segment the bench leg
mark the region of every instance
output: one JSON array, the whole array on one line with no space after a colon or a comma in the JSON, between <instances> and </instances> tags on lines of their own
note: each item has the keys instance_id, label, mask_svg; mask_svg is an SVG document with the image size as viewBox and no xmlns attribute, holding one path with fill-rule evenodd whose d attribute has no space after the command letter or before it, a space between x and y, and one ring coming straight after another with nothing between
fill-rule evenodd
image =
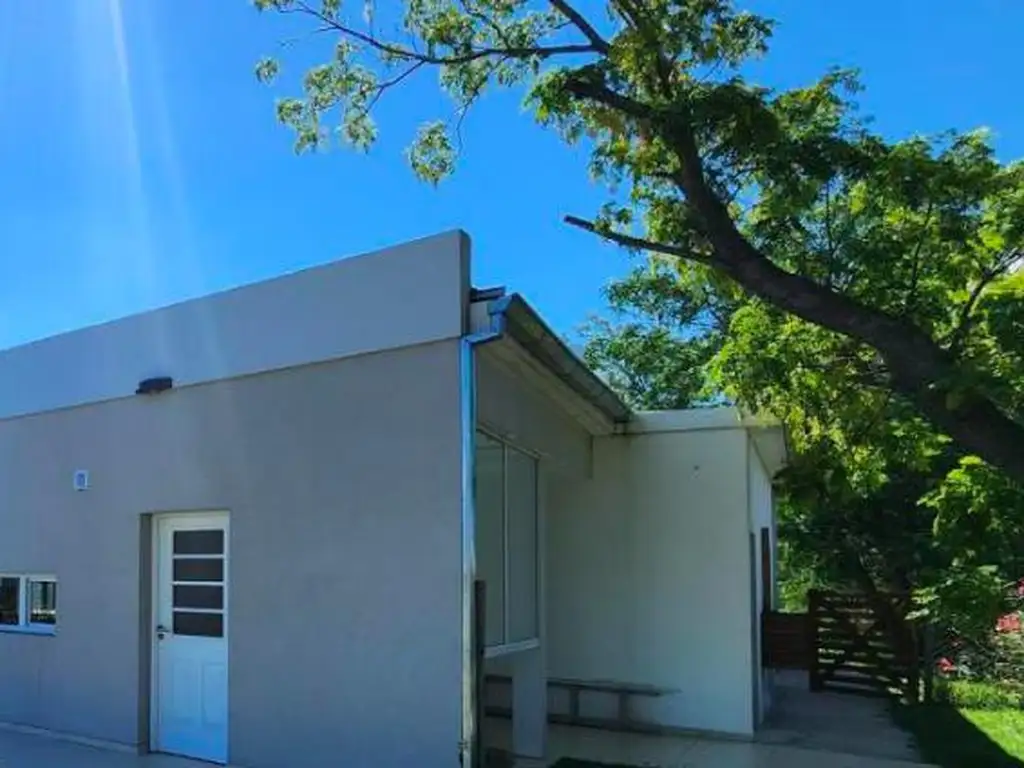
<instances>
[{"instance_id":1,"label":"bench leg","mask_svg":"<svg viewBox=\"0 0 1024 768\"><path fill-rule=\"evenodd\" d=\"M578 720L580 715L579 696L580 693L578 688L569 688L569 715L574 721Z\"/></svg>"},{"instance_id":2,"label":"bench leg","mask_svg":"<svg viewBox=\"0 0 1024 768\"><path fill-rule=\"evenodd\" d=\"M518 756L534 758L540 758L544 756L547 718L547 687L543 666L543 659L539 649L518 654L514 657L513 714L512 730L513 736L513 751Z\"/></svg>"},{"instance_id":3,"label":"bench leg","mask_svg":"<svg viewBox=\"0 0 1024 768\"><path fill-rule=\"evenodd\" d=\"M625 692L618 692L618 719L623 725L627 725L631 722L630 703L630 695Z\"/></svg>"}]
</instances>

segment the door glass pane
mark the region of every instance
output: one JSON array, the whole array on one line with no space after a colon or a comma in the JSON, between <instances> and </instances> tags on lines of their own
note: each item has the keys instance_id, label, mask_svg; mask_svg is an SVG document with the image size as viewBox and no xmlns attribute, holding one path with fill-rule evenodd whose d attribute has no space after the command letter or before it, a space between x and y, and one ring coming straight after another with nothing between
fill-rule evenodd
<instances>
[{"instance_id":1,"label":"door glass pane","mask_svg":"<svg viewBox=\"0 0 1024 768\"><path fill-rule=\"evenodd\" d=\"M185 559L175 558L173 562L173 581L209 581L218 582L223 581L224 571L223 558L195 558Z\"/></svg>"},{"instance_id":2,"label":"door glass pane","mask_svg":"<svg viewBox=\"0 0 1024 768\"><path fill-rule=\"evenodd\" d=\"M485 642L489 647L504 643L504 575L503 508L504 488L503 445L478 432L476 446L475 469L475 532L477 576L486 582L485 603Z\"/></svg>"},{"instance_id":3,"label":"door glass pane","mask_svg":"<svg viewBox=\"0 0 1024 768\"><path fill-rule=\"evenodd\" d=\"M57 620L57 583L53 581L29 581L30 614L29 621L34 624L42 624L55 625Z\"/></svg>"},{"instance_id":4,"label":"door glass pane","mask_svg":"<svg viewBox=\"0 0 1024 768\"><path fill-rule=\"evenodd\" d=\"M176 611L173 614L173 633L177 635L192 636L223 637L223 615L219 613L200 613Z\"/></svg>"},{"instance_id":5,"label":"door glass pane","mask_svg":"<svg viewBox=\"0 0 1024 768\"><path fill-rule=\"evenodd\" d=\"M507 454L507 495L509 582L509 623L508 642L516 642L536 638L538 634L538 524L537 459L509 448Z\"/></svg>"},{"instance_id":6,"label":"door glass pane","mask_svg":"<svg viewBox=\"0 0 1024 768\"><path fill-rule=\"evenodd\" d=\"M223 609L223 587L210 585L174 585L173 590L173 608L182 608Z\"/></svg>"},{"instance_id":7,"label":"door glass pane","mask_svg":"<svg viewBox=\"0 0 1024 768\"><path fill-rule=\"evenodd\" d=\"M178 555L212 554L219 555L224 553L224 531L220 529L213 530L179 530L173 532L173 554Z\"/></svg>"},{"instance_id":8,"label":"door glass pane","mask_svg":"<svg viewBox=\"0 0 1024 768\"><path fill-rule=\"evenodd\" d=\"M1 577L0 582L0 625L18 625L20 621L20 579L16 577Z\"/></svg>"}]
</instances>

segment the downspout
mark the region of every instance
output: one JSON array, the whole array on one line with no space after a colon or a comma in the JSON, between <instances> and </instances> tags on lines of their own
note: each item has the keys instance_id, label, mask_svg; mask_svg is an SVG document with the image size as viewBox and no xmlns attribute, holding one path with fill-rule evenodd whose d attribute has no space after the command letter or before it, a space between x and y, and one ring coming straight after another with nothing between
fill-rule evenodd
<instances>
[{"instance_id":1,"label":"downspout","mask_svg":"<svg viewBox=\"0 0 1024 768\"><path fill-rule=\"evenodd\" d=\"M461 652L462 689L461 736L459 748L460 763L463 768L478 768L482 763L482 755L477 754L479 747L477 739L477 664L474 631L474 602L476 571L475 546L475 509L474 486L477 418L475 348L503 337L506 324L505 313L512 297L505 297L489 304L490 326L488 330L466 335L460 340L461 466Z\"/></svg>"}]
</instances>

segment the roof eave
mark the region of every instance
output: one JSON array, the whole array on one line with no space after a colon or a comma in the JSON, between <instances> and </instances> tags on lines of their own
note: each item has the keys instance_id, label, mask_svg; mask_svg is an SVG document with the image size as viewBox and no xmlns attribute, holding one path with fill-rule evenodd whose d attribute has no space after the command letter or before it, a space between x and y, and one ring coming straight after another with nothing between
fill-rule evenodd
<instances>
[{"instance_id":1,"label":"roof eave","mask_svg":"<svg viewBox=\"0 0 1024 768\"><path fill-rule=\"evenodd\" d=\"M616 425L628 423L632 415L631 409L595 374L572 351L519 294L509 294L489 303L489 311L493 320L497 314L501 316L500 325L505 333L572 390Z\"/></svg>"}]
</instances>

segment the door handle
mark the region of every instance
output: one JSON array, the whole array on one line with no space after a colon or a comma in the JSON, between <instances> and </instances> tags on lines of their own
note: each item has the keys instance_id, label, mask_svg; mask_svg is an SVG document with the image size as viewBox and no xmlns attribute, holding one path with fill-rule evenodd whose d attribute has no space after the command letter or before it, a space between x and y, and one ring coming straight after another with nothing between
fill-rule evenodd
<instances>
[{"instance_id":1,"label":"door handle","mask_svg":"<svg viewBox=\"0 0 1024 768\"><path fill-rule=\"evenodd\" d=\"M167 628L162 625L158 625L156 628L156 634L159 639L163 639L170 632Z\"/></svg>"}]
</instances>

